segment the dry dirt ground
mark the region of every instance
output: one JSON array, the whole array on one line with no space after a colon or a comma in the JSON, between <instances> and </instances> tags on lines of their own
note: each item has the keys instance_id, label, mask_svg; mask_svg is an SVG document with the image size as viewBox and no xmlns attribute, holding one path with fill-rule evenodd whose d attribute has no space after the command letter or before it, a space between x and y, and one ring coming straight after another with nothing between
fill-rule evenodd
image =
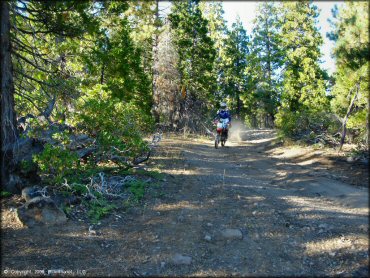
<instances>
[{"instance_id":1,"label":"dry dirt ground","mask_svg":"<svg viewBox=\"0 0 370 278\"><path fill-rule=\"evenodd\" d=\"M274 144L275 133L270 130L250 130L241 134L241 141L228 142L225 148L215 149L211 140L201 139L184 139L178 136L168 136L162 140L155 156L147 167L159 167L165 176L160 187L149 189L141 206L134 207L126 211L118 210L89 230L89 223L69 220L66 225L51 227L20 228L10 221L9 203L3 202L2 214L1 263L2 275L18 276L22 274L38 274L37 270L59 271L67 275L108 276L268 276L326 276L365 277L369 276L368 201L368 171L365 165L350 164L320 150L299 147L285 147ZM236 235L233 239L222 236L223 229L235 229ZM176 254L186 256L183 261L176 261Z\"/></svg>"}]
</instances>

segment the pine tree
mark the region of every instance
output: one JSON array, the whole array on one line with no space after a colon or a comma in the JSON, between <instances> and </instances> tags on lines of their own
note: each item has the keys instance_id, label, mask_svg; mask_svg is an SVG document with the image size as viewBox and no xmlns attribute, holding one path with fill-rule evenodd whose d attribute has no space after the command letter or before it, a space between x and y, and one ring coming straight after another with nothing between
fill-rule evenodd
<instances>
[{"instance_id":1,"label":"pine tree","mask_svg":"<svg viewBox=\"0 0 370 278\"><path fill-rule=\"evenodd\" d=\"M27 110L32 112L37 116L42 116L47 123L51 122L50 117L58 97L64 97L68 91L64 85L68 85L68 73L65 69L65 53L61 48L61 41L67 39L81 36L86 30L82 26L94 27L93 20L88 12L91 6L89 2L69 1L15 1L9 2L1 1L1 20L0 24L1 34L1 89L2 95L1 102L1 171L2 183L6 189L13 192L18 190L15 173L19 161L15 161L14 154L19 143L16 116L16 112L21 115Z\"/></svg>"},{"instance_id":2,"label":"pine tree","mask_svg":"<svg viewBox=\"0 0 370 278\"><path fill-rule=\"evenodd\" d=\"M281 98L282 105L278 113L277 125L282 129L284 133L292 135L305 131L309 132L313 128L312 123L319 126L323 124L320 112L328 110L328 99L325 93L324 72L320 69L319 60L321 56L320 50L323 40L316 26L316 19L318 15L317 7L312 4L308 1L300 1L298 2L289 2L283 3L283 9L281 38L281 42L285 57L283 74L284 78L283 83L283 90Z\"/></svg>"},{"instance_id":3,"label":"pine tree","mask_svg":"<svg viewBox=\"0 0 370 278\"><path fill-rule=\"evenodd\" d=\"M207 20L203 18L199 5L199 1L190 0L185 2L181 1L173 2L172 10L169 18L174 35L174 41L179 57L178 67L181 78L181 91L183 95L183 101L181 109L181 114L183 117L183 124L193 129L197 129L197 119L194 117L201 114L201 111L205 111L209 108L212 89L216 83L216 79L213 73L213 65L215 57L214 43L208 34Z\"/></svg>"},{"instance_id":4,"label":"pine tree","mask_svg":"<svg viewBox=\"0 0 370 278\"><path fill-rule=\"evenodd\" d=\"M153 104L152 113L156 123L159 123L160 114L159 109L160 104L156 102L157 98L157 81L159 73L156 71L158 62L158 51L159 37L163 29L163 15L159 8L159 0L155 0L151 1L129 1L130 8L125 12L129 19L131 30L131 35L136 47L141 49L143 66L144 70L151 82L151 89L153 98L152 103Z\"/></svg>"},{"instance_id":5,"label":"pine tree","mask_svg":"<svg viewBox=\"0 0 370 278\"><path fill-rule=\"evenodd\" d=\"M332 96L331 106L334 112L341 118L348 119L348 122L343 122L344 133L348 127L353 132L359 135L360 142L368 142L369 124L369 81L368 71L369 65L368 59L369 55L369 33L368 28L369 22L368 7L368 3L362 2L346 2L340 10L334 10L333 13L334 20L333 25L334 31L328 34L329 38L335 41L334 54L336 62L335 84L331 92ZM353 100L352 108L350 105Z\"/></svg>"},{"instance_id":6,"label":"pine tree","mask_svg":"<svg viewBox=\"0 0 370 278\"><path fill-rule=\"evenodd\" d=\"M224 100L225 94L225 81L226 47L227 28L226 21L223 16L224 14L222 3L218 2L201 2L200 5L201 10L204 16L208 22L208 30L210 38L214 41L214 45L216 52L213 68L213 76L215 76L217 80L212 92L215 98L218 103Z\"/></svg>"},{"instance_id":7,"label":"pine tree","mask_svg":"<svg viewBox=\"0 0 370 278\"><path fill-rule=\"evenodd\" d=\"M276 4L267 2L263 2L257 6L257 15L254 21L254 28L252 33L251 52L249 56L248 71L250 78L250 90L246 92L244 98L248 108L248 117L249 121L253 126L257 126L257 117L266 126L273 126L274 117L277 111L279 104L281 81L280 70L283 60L283 56L280 46L280 25L278 8Z\"/></svg>"},{"instance_id":8,"label":"pine tree","mask_svg":"<svg viewBox=\"0 0 370 278\"><path fill-rule=\"evenodd\" d=\"M130 102L149 116L152 102L151 95L151 86L150 74L145 71L145 66L143 62L144 50L136 45L135 41L132 37L132 31L129 20L129 15L126 14L129 6L126 2L114 2L104 2L97 17L99 21L99 30L92 39L94 43L85 46L86 50L84 52L85 62L88 66L89 71L87 89L97 84L96 79L100 80L99 84L104 84L107 90L112 91L112 97L117 98L126 103Z\"/></svg>"},{"instance_id":9,"label":"pine tree","mask_svg":"<svg viewBox=\"0 0 370 278\"><path fill-rule=\"evenodd\" d=\"M232 24L232 29L228 33L226 40L226 47L225 54L226 58L225 71L225 94L230 100L230 108L235 111L237 118L240 118L242 113L242 106L241 95L244 94L247 89L248 81L248 77L246 73L247 61L247 57L249 53L249 39L239 17L237 17L236 22Z\"/></svg>"}]
</instances>

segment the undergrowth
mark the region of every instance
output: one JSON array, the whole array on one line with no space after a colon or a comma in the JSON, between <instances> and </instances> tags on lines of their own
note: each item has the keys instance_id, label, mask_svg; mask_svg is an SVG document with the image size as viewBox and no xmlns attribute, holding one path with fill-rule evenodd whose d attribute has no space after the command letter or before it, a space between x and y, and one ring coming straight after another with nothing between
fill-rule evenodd
<instances>
[{"instance_id":1,"label":"undergrowth","mask_svg":"<svg viewBox=\"0 0 370 278\"><path fill-rule=\"evenodd\" d=\"M90 169L86 171L78 171L73 176L69 176L68 179L69 187L64 187L60 188L61 194L66 197L74 195L80 197L82 200L82 204L87 210L87 215L92 223L96 223L104 217L108 215L115 210L120 209L126 210L131 207L140 204L144 197L146 190L149 186L156 187L159 185L157 181L164 179L164 174L156 170L152 171L146 171L142 169L136 169L132 168L124 171L116 167L103 167L99 169ZM129 193L128 198L119 202L119 201L108 198L99 192L90 189L90 193L94 195L89 198L84 197L89 191L86 186L88 179L96 175L104 170L105 175L119 175L121 176L134 175L137 179L127 183L122 188L122 193ZM67 205L62 208L68 216L73 210L73 206ZM149 177L153 179L150 183L144 180Z\"/></svg>"}]
</instances>

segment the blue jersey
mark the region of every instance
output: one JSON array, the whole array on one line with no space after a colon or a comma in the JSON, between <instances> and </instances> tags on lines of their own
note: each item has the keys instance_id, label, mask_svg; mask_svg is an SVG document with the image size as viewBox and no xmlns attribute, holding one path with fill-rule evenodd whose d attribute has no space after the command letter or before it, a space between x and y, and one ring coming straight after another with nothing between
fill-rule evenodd
<instances>
[{"instance_id":1,"label":"blue jersey","mask_svg":"<svg viewBox=\"0 0 370 278\"><path fill-rule=\"evenodd\" d=\"M224 119L228 118L230 123L231 121L231 115L229 111L227 110L219 110L217 113L217 117L223 119Z\"/></svg>"}]
</instances>

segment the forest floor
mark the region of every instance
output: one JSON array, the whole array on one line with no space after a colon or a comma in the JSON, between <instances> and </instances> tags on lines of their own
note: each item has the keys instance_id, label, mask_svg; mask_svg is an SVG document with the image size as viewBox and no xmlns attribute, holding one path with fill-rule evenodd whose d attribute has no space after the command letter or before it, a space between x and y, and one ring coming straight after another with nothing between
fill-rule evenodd
<instances>
[{"instance_id":1,"label":"forest floor","mask_svg":"<svg viewBox=\"0 0 370 278\"><path fill-rule=\"evenodd\" d=\"M368 169L366 165L348 162L333 152L308 147L286 146L276 143L274 130L250 130L242 133L239 140L230 140L224 148L215 149L211 140L203 139L184 139L179 136L165 136L147 167L158 167L164 175L160 186L149 188L141 205L125 210L118 210L104 219L89 232L90 223L71 219L64 226L24 228L17 227L7 216L11 205L11 200L2 200L1 274L16 276L24 271L34 275L36 270L61 270L68 275L107 276L331 276L344 276L367 277L369 273Z\"/></svg>"}]
</instances>

